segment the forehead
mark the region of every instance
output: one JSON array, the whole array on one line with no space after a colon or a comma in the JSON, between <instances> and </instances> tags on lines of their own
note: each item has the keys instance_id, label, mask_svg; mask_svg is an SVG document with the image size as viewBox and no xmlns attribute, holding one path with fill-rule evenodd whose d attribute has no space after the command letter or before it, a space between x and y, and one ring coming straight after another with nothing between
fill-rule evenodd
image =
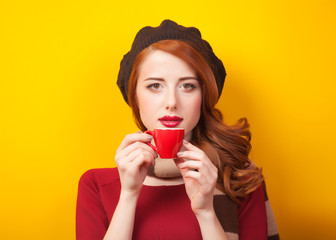
<instances>
[{"instance_id":1,"label":"forehead","mask_svg":"<svg viewBox=\"0 0 336 240\"><path fill-rule=\"evenodd\" d=\"M139 78L147 77L149 75L161 75L172 76L181 75L196 76L194 70L186 62L179 58L169 53L159 50L153 50L146 56L142 62L139 67Z\"/></svg>"}]
</instances>

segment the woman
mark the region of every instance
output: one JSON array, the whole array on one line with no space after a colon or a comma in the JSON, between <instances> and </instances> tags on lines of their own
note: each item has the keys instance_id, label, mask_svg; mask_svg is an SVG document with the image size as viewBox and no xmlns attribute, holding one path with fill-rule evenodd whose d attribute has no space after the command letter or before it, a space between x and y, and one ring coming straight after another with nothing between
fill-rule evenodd
<instances>
[{"instance_id":1,"label":"woman","mask_svg":"<svg viewBox=\"0 0 336 240\"><path fill-rule=\"evenodd\" d=\"M223 124L221 112L214 108L222 91L226 73L222 62L216 57L208 43L202 39L198 29L183 27L170 20L165 20L156 28L146 27L140 30L134 41L130 52L125 55L121 63L118 79L118 85L126 102L131 106L136 123L142 132L127 135L120 144L115 157L117 168L88 170L80 179L77 204L77 239L199 239L279 239L277 230L264 187L261 171L247 158L251 148L249 127L246 119L241 119L234 127ZM146 144L153 138L142 131L163 127L176 127L186 129L183 146L176 159L160 159L157 153Z\"/></svg>"}]
</instances>

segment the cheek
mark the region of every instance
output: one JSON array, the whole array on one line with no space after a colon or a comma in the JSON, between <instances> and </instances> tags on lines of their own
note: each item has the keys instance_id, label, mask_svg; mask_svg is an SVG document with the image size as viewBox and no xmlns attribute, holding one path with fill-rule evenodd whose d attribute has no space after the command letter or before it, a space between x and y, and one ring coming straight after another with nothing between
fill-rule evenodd
<instances>
[{"instance_id":1,"label":"cheek","mask_svg":"<svg viewBox=\"0 0 336 240\"><path fill-rule=\"evenodd\" d=\"M200 95L196 97L195 98L193 102L193 108L195 112L196 113L200 114L202 101L202 96Z\"/></svg>"},{"instance_id":2,"label":"cheek","mask_svg":"<svg viewBox=\"0 0 336 240\"><path fill-rule=\"evenodd\" d=\"M148 111L147 110L146 106L148 106L148 105L146 100L147 99L141 96L138 97L140 98L137 97L138 100L137 100L139 111L142 118L144 114L144 112Z\"/></svg>"},{"instance_id":3,"label":"cheek","mask_svg":"<svg viewBox=\"0 0 336 240\"><path fill-rule=\"evenodd\" d=\"M192 117L192 122L197 123L200 117L201 113L201 108L202 100L201 96L197 96L199 97L196 97L190 101L187 107L187 109L189 109L190 116Z\"/></svg>"},{"instance_id":4,"label":"cheek","mask_svg":"<svg viewBox=\"0 0 336 240\"><path fill-rule=\"evenodd\" d=\"M138 98L138 104L139 108L145 110L143 111L148 111L156 105L157 105L158 101L158 99L157 98L153 98L151 95L147 94L140 94Z\"/></svg>"},{"instance_id":5,"label":"cheek","mask_svg":"<svg viewBox=\"0 0 336 240\"><path fill-rule=\"evenodd\" d=\"M197 119L197 123L200 118L201 112L201 102L198 103L200 104L195 105L195 110L194 108L195 112L195 118Z\"/></svg>"},{"instance_id":6,"label":"cheek","mask_svg":"<svg viewBox=\"0 0 336 240\"><path fill-rule=\"evenodd\" d=\"M152 121L157 118L155 116L158 111L159 105L159 99L157 99L147 93L148 94L143 94L139 93L137 96L138 107L139 109L140 117L143 123L148 129L151 128Z\"/></svg>"},{"instance_id":7,"label":"cheek","mask_svg":"<svg viewBox=\"0 0 336 240\"><path fill-rule=\"evenodd\" d=\"M144 110L144 106L148 105L146 103L148 102L144 93L142 89L139 89L137 86L136 92L136 96L135 96L138 107L140 112L142 112Z\"/></svg>"}]
</instances>

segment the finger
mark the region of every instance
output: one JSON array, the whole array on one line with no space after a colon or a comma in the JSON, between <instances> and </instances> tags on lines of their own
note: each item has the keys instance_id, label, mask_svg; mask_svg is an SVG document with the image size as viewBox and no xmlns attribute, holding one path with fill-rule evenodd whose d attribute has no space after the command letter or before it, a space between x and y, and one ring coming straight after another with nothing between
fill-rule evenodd
<instances>
[{"instance_id":1,"label":"finger","mask_svg":"<svg viewBox=\"0 0 336 240\"><path fill-rule=\"evenodd\" d=\"M204 175L206 179L210 182L217 181L218 173L217 167L212 163L203 151L198 153L190 151L184 151L186 152L181 152L178 154L180 158L187 159L191 159L191 160L179 163L181 165L177 166L182 170L183 168L192 169L197 169L200 173Z\"/></svg>"},{"instance_id":2,"label":"finger","mask_svg":"<svg viewBox=\"0 0 336 240\"><path fill-rule=\"evenodd\" d=\"M129 156L123 159L119 164L118 169L120 169L122 171L126 171L131 175L133 175L140 172L142 167L148 168L149 165L155 162L154 161L154 160L150 154L142 153L144 154L138 154L135 156Z\"/></svg>"},{"instance_id":3,"label":"finger","mask_svg":"<svg viewBox=\"0 0 336 240\"><path fill-rule=\"evenodd\" d=\"M178 167L181 168L187 168L200 171L201 170L202 170L203 163L199 161L195 161L189 160L191 161L185 161L181 163L178 164Z\"/></svg>"},{"instance_id":4,"label":"finger","mask_svg":"<svg viewBox=\"0 0 336 240\"><path fill-rule=\"evenodd\" d=\"M182 175L186 173L185 172L191 169L197 169L201 168L201 164L199 164L195 163L195 167L193 168L192 166L188 167L190 165L186 162L196 162L201 163L201 161L197 158L199 158L199 154L194 152L189 151L185 151L183 152L179 152L177 153L178 157L178 160L175 162L178 167L180 170Z\"/></svg>"},{"instance_id":5,"label":"finger","mask_svg":"<svg viewBox=\"0 0 336 240\"><path fill-rule=\"evenodd\" d=\"M203 151L197 147L186 140L183 140L183 145L187 150L196 152L201 153L203 153Z\"/></svg>"},{"instance_id":6,"label":"finger","mask_svg":"<svg viewBox=\"0 0 336 240\"><path fill-rule=\"evenodd\" d=\"M139 177L143 176L144 169L147 169L149 165L143 162L143 160L141 156L139 156L127 165L126 169L124 169L124 173L123 176L129 178L133 178L133 180L135 180Z\"/></svg>"},{"instance_id":7,"label":"finger","mask_svg":"<svg viewBox=\"0 0 336 240\"><path fill-rule=\"evenodd\" d=\"M201 168L207 167L205 168L211 169L214 167L212 163L208 158L206 154L202 151L198 152L190 151L185 151L183 152L179 152L178 155L180 158L187 159L193 161L201 162Z\"/></svg>"},{"instance_id":8,"label":"finger","mask_svg":"<svg viewBox=\"0 0 336 240\"><path fill-rule=\"evenodd\" d=\"M199 185L200 189L198 190L204 194L208 194L212 192L213 192L214 188L215 188L215 184L211 182L209 182L205 176L200 173L199 172L190 170L182 177L185 179L187 178L195 180Z\"/></svg>"},{"instance_id":9,"label":"finger","mask_svg":"<svg viewBox=\"0 0 336 240\"><path fill-rule=\"evenodd\" d=\"M141 157L147 162L154 165L154 161L156 157L151 153L144 149L140 149L142 148L138 149L134 151L131 154L127 155L131 158L130 162L132 162L136 159L140 157Z\"/></svg>"},{"instance_id":10,"label":"finger","mask_svg":"<svg viewBox=\"0 0 336 240\"><path fill-rule=\"evenodd\" d=\"M141 142L146 143L144 142L149 142L154 138L151 135L143 133L133 133L135 134L130 134L126 135L122 142L121 143L118 149L117 148L117 153L121 151L133 143L137 142Z\"/></svg>"},{"instance_id":11,"label":"finger","mask_svg":"<svg viewBox=\"0 0 336 240\"><path fill-rule=\"evenodd\" d=\"M178 166L186 161L182 158L177 157L177 158L174 159L175 164L176 164L180 171L182 176L188 172L190 170L187 168L181 168Z\"/></svg>"},{"instance_id":12,"label":"finger","mask_svg":"<svg viewBox=\"0 0 336 240\"><path fill-rule=\"evenodd\" d=\"M178 152L177 155L182 158L196 161L200 161L204 163L204 165L210 169L214 170L216 167L207 156L203 151L194 146L194 147L191 148L191 150L187 151Z\"/></svg>"},{"instance_id":13,"label":"finger","mask_svg":"<svg viewBox=\"0 0 336 240\"><path fill-rule=\"evenodd\" d=\"M189 160L191 161L186 161L182 163L181 162L178 166L182 171L182 169L193 170L197 170L200 174L204 176L204 177L208 182L212 182L216 176L215 177L216 172L211 172L211 171L203 162L199 161L195 161Z\"/></svg>"},{"instance_id":14,"label":"finger","mask_svg":"<svg viewBox=\"0 0 336 240\"><path fill-rule=\"evenodd\" d=\"M141 168L139 167L145 166L147 168L150 164L154 165L154 159L151 155L144 153L143 154L139 154L134 158L132 162L130 162L130 167L135 167L139 169Z\"/></svg>"},{"instance_id":15,"label":"finger","mask_svg":"<svg viewBox=\"0 0 336 240\"><path fill-rule=\"evenodd\" d=\"M186 161L182 158L178 157L173 159L176 165L180 164Z\"/></svg>"},{"instance_id":16,"label":"finger","mask_svg":"<svg viewBox=\"0 0 336 240\"><path fill-rule=\"evenodd\" d=\"M191 170L189 170L183 175L182 175L184 179L186 178L190 178L195 180L202 186L207 186L207 182L206 180L199 172Z\"/></svg>"},{"instance_id":17,"label":"finger","mask_svg":"<svg viewBox=\"0 0 336 240\"><path fill-rule=\"evenodd\" d=\"M138 156L143 156L147 159L150 164L154 165L154 163L156 156L152 153L145 149L141 148L137 148L129 154L121 157L119 153L118 157L117 155L115 159L118 167L123 170L126 170L130 163L134 161Z\"/></svg>"},{"instance_id":18,"label":"finger","mask_svg":"<svg viewBox=\"0 0 336 240\"><path fill-rule=\"evenodd\" d=\"M194 160L196 160L208 162L212 164L212 163L208 158L204 151L195 146L189 142L185 140L183 140L183 144L187 151L182 151L178 153L179 158L180 157L187 158Z\"/></svg>"},{"instance_id":19,"label":"finger","mask_svg":"<svg viewBox=\"0 0 336 240\"><path fill-rule=\"evenodd\" d=\"M158 156L156 152L149 146L145 143L137 141L128 146L118 153L117 153L119 158L120 157L127 156L133 152L138 149L142 149L145 150L153 155L154 159L155 158Z\"/></svg>"},{"instance_id":20,"label":"finger","mask_svg":"<svg viewBox=\"0 0 336 240\"><path fill-rule=\"evenodd\" d=\"M185 140L183 140L183 146L189 151L178 152L178 156L185 159L189 159L193 160L200 161L205 164L204 165L202 164L199 169L198 167L199 172L203 173L210 181L214 181L213 180L217 181L218 171L217 167L215 166L205 153L204 151L195 146L189 142ZM185 161L188 162L190 161Z\"/></svg>"},{"instance_id":21,"label":"finger","mask_svg":"<svg viewBox=\"0 0 336 240\"><path fill-rule=\"evenodd\" d=\"M133 161L139 155L144 154L148 154L148 158L153 160L152 161L154 166L154 162L157 157L157 155L155 152L151 152L151 150L149 150L142 148L137 148L129 152L129 154L124 154L123 152L115 155L115 161L118 167L125 166L127 167L128 164Z\"/></svg>"},{"instance_id":22,"label":"finger","mask_svg":"<svg viewBox=\"0 0 336 240\"><path fill-rule=\"evenodd\" d=\"M201 158L205 156L202 155L202 153L196 152L189 150L191 151L182 151L177 153L178 157L185 159L188 159L197 161L201 161Z\"/></svg>"}]
</instances>

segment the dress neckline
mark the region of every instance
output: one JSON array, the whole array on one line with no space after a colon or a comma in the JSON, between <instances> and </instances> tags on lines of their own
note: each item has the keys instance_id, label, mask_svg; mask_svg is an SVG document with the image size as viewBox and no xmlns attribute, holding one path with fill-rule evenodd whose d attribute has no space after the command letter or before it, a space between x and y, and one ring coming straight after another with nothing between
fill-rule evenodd
<instances>
[{"instance_id":1,"label":"dress neckline","mask_svg":"<svg viewBox=\"0 0 336 240\"><path fill-rule=\"evenodd\" d=\"M182 184L170 185L145 185L144 183L143 187L146 188L150 189L159 188L184 188L185 184L183 182Z\"/></svg>"}]
</instances>

